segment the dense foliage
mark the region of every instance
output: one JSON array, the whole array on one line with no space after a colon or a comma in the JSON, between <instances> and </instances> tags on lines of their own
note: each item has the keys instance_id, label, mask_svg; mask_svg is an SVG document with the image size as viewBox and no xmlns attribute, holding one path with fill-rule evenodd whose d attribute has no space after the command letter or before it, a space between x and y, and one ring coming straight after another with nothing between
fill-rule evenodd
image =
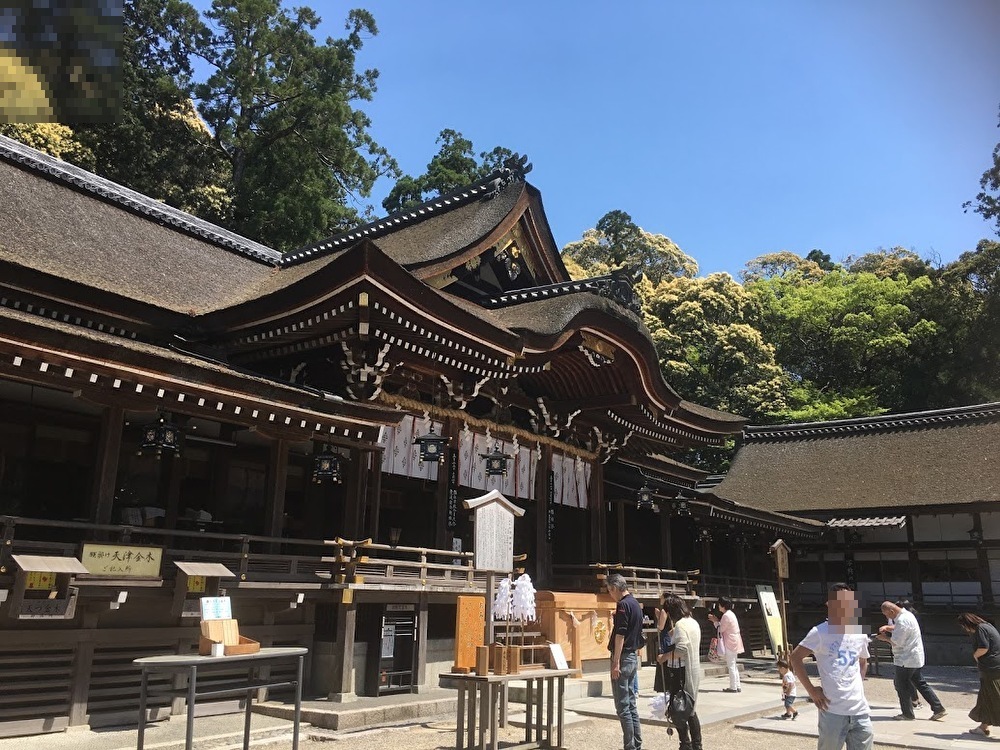
<instances>
[{"instance_id":1,"label":"dense foliage","mask_svg":"<svg viewBox=\"0 0 1000 750\"><path fill-rule=\"evenodd\" d=\"M818 249L803 257L790 252L765 254L747 262L740 283L725 273L696 278L695 262L670 242L668 254L643 253L634 248L652 245L632 239L646 234L622 211L609 212L581 241L568 244L563 251L569 270L577 277L603 274L616 267L640 267L647 275L639 287L646 323L655 344L666 379L687 398L722 410L743 414L756 423L814 421L946 407L1000 399L1000 243L987 240L944 267L903 248L880 249L836 263ZM617 227L617 236L600 228L611 223ZM660 236L659 247L670 241Z\"/></svg>"},{"instance_id":2,"label":"dense foliage","mask_svg":"<svg viewBox=\"0 0 1000 750\"><path fill-rule=\"evenodd\" d=\"M368 118L355 104L372 99L378 74L375 70L356 71L356 58L365 38L378 33L373 17L364 10L349 11L345 37L318 42L312 34L321 19L309 8L284 9L280 0L215 0L203 17L186 0L124 0L125 36L123 48L124 108L121 120L111 125L80 126L58 134L59 143L33 126L5 126L1 132L37 146L52 142L61 157L139 191L279 249L288 250L358 223L361 217L360 199L368 196L378 176L398 174L394 160L370 136Z\"/></svg>"}]
</instances>

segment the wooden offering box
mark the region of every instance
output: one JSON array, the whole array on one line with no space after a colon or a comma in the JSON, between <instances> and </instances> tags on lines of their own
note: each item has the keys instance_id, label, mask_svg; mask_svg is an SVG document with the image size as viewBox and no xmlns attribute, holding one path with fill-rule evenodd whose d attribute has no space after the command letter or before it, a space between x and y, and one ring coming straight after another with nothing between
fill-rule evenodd
<instances>
[{"instance_id":1,"label":"wooden offering box","mask_svg":"<svg viewBox=\"0 0 1000 750\"><path fill-rule=\"evenodd\" d=\"M220 619L218 620L202 620L201 625L201 635L199 641L199 655L211 655L213 643L223 643L225 655L238 655L256 653L260 651L260 643L239 634L238 621L234 619Z\"/></svg>"}]
</instances>

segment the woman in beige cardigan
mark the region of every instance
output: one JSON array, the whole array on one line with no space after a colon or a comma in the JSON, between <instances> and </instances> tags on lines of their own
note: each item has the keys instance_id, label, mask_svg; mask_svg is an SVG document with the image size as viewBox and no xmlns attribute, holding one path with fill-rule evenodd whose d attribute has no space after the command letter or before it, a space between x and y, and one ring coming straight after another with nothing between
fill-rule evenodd
<instances>
[{"instance_id":1,"label":"woman in beige cardigan","mask_svg":"<svg viewBox=\"0 0 1000 750\"><path fill-rule=\"evenodd\" d=\"M672 715L668 704L668 716L678 731L680 742L680 750L702 750L702 737L700 721L697 715L697 700L701 674L700 655L701 631L697 622L693 619L686 603L678 596L672 594L665 597L665 608L673 627L671 634L673 642L670 652L658 654L657 661L668 669L667 685L672 697L679 691L684 691L690 697L693 709L688 716Z\"/></svg>"}]
</instances>

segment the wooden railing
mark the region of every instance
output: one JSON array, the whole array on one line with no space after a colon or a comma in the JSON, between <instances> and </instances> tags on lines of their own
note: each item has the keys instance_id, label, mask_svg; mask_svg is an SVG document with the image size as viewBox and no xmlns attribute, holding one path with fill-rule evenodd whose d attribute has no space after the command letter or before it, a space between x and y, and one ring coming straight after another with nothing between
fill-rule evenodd
<instances>
[{"instance_id":1,"label":"wooden railing","mask_svg":"<svg viewBox=\"0 0 1000 750\"><path fill-rule=\"evenodd\" d=\"M322 588L366 587L374 588L434 589L449 591L485 591L486 574L473 569L473 553L379 544L369 541L299 539L242 534L173 530L145 527L0 516L0 579L13 577L15 566L11 555L19 554L76 557L83 541L125 545L149 545L164 548L161 574L164 579L173 579L176 573L174 561L218 562L224 565L236 575L240 585L269 584L311 585Z\"/></svg>"},{"instance_id":2,"label":"wooden railing","mask_svg":"<svg viewBox=\"0 0 1000 750\"><path fill-rule=\"evenodd\" d=\"M335 556L323 558L345 566L345 583L357 587L392 589L397 587L412 588L431 588L460 591L467 590L483 592L486 586L486 573L473 568L473 553L418 547L394 546L376 543L369 540L351 541L338 538L325 542L336 549Z\"/></svg>"},{"instance_id":3,"label":"wooden railing","mask_svg":"<svg viewBox=\"0 0 1000 750\"><path fill-rule=\"evenodd\" d=\"M604 593L607 576L616 572L624 577L633 595L639 599L658 600L662 593L674 593L688 598L695 595L699 570L685 571L626 565L618 563L596 563L588 565L553 565L553 580L556 587L560 588L598 593Z\"/></svg>"}]
</instances>

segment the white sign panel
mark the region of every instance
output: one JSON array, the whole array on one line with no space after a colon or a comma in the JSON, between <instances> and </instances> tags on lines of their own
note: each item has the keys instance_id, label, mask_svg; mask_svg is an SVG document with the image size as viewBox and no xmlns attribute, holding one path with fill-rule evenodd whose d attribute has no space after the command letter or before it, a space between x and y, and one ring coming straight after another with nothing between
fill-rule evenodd
<instances>
[{"instance_id":1,"label":"white sign panel","mask_svg":"<svg viewBox=\"0 0 1000 750\"><path fill-rule=\"evenodd\" d=\"M490 503L476 509L475 514L475 557L474 564L476 569L503 572L510 572L513 566L514 518L511 512L498 503Z\"/></svg>"},{"instance_id":2,"label":"white sign panel","mask_svg":"<svg viewBox=\"0 0 1000 750\"><path fill-rule=\"evenodd\" d=\"M200 599L201 615L201 620L207 620L232 619L231 601L230 597L203 597Z\"/></svg>"}]
</instances>

